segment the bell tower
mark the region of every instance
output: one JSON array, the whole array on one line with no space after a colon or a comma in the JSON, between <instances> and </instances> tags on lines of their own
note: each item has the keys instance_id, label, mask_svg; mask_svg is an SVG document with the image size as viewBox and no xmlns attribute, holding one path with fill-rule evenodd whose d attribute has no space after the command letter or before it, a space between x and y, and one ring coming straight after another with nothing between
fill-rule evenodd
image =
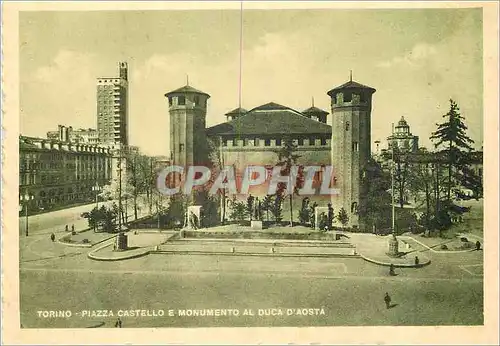
<instances>
[{"instance_id":1,"label":"bell tower","mask_svg":"<svg viewBox=\"0 0 500 346\"><path fill-rule=\"evenodd\" d=\"M336 188L340 190L340 194L332 196L332 203L336 214L343 206L349 217L349 226L363 227L357 212L360 201L361 180L364 170L371 156L371 123L372 95L377 90L353 81L351 76L349 81L327 92L331 99L332 127L332 147L331 151L332 157L332 162Z\"/></svg>"}]
</instances>

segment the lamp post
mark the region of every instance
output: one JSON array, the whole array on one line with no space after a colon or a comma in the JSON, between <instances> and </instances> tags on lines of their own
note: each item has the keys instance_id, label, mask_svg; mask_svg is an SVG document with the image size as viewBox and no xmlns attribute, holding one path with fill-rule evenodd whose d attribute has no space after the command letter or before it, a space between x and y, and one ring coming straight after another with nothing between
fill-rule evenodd
<instances>
[{"instance_id":1,"label":"lamp post","mask_svg":"<svg viewBox=\"0 0 500 346\"><path fill-rule=\"evenodd\" d=\"M392 157L391 164L391 197L392 219L392 236L389 242L389 250L388 255L392 257L397 257L399 254L398 245L398 241L396 237L395 222L395 209L394 196L395 192L394 187L394 171L395 165L394 154L395 144L394 140L391 144L391 153ZM393 126L394 129L394 123Z\"/></svg>"},{"instance_id":2,"label":"lamp post","mask_svg":"<svg viewBox=\"0 0 500 346\"><path fill-rule=\"evenodd\" d=\"M35 197L27 192L25 194L20 196L20 199L24 202L25 216L25 233L26 237L29 236L29 226L28 211L29 201L33 200L34 198Z\"/></svg>"},{"instance_id":3,"label":"lamp post","mask_svg":"<svg viewBox=\"0 0 500 346\"><path fill-rule=\"evenodd\" d=\"M96 181L96 185L92 187L92 191L96 192L95 193L95 197L96 209L97 213L99 209L98 206L98 194L101 189L101 188ZM94 231L96 231L97 227L97 220L95 220L94 223ZM97 215L97 214L98 213L94 214Z\"/></svg>"}]
</instances>

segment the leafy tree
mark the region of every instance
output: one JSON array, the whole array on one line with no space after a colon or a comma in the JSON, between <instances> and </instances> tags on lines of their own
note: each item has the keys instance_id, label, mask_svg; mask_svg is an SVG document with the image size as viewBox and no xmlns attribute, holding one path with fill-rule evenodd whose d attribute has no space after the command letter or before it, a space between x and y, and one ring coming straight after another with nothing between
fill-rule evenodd
<instances>
[{"instance_id":1,"label":"leafy tree","mask_svg":"<svg viewBox=\"0 0 500 346\"><path fill-rule=\"evenodd\" d=\"M344 228L345 228L349 221L349 217L345 209L342 207L339 211L337 218Z\"/></svg>"},{"instance_id":2,"label":"leafy tree","mask_svg":"<svg viewBox=\"0 0 500 346\"><path fill-rule=\"evenodd\" d=\"M246 211L249 217L250 221L252 220L253 214L254 204L255 198L251 195L250 194L247 198L246 205Z\"/></svg>"},{"instance_id":3,"label":"leafy tree","mask_svg":"<svg viewBox=\"0 0 500 346\"><path fill-rule=\"evenodd\" d=\"M271 210L273 202L273 196L269 195L266 195L263 200L261 206L262 210L265 211L266 211L266 219L269 223L269 211Z\"/></svg>"},{"instance_id":4,"label":"leafy tree","mask_svg":"<svg viewBox=\"0 0 500 346\"><path fill-rule=\"evenodd\" d=\"M296 164L301 155L296 155L297 149L297 145L292 138L288 136L284 138L284 143L281 149L279 150L278 155L279 161L278 166L282 166L281 175L286 176L286 175L290 176L292 172L292 169ZM293 195L298 193L298 190L302 184L303 180L302 174L299 171L293 182L291 177L288 186L288 193L290 208L290 226L293 226ZM280 182L277 189L278 191L277 195L283 196L284 192L286 189L286 184Z\"/></svg>"},{"instance_id":5,"label":"leafy tree","mask_svg":"<svg viewBox=\"0 0 500 346\"><path fill-rule=\"evenodd\" d=\"M241 223L245 220L247 213L247 207L246 203L237 200L235 196L231 201L231 208L230 213L229 215L230 219L237 221Z\"/></svg>"},{"instance_id":6,"label":"leafy tree","mask_svg":"<svg viewBox=\"0 0 500 346\"><path fill-rule=\"evenodd\" d=\"M446 119L442 124L436 124L438 127L436 131L432 133L431 140L433 140L436 148L442 149L438 152L446 156L446 162L448 178L446 189L446 197L447 201L451 201L451 193L452 189L461 183L459 176L463 175L463 168L467 165L466 160L467 156L466 153L472 151L473 140L468 137L466 133L467 129L464 120L460 113L460 110L456 102L450 99L450 110L442 117Z\"/></svg>"},{"instance_id":7,"label":"leafy tree","mask_svg":"<svg viewBox=\"0 0 500 346\"><path fill-rule=\"evenodd\" d=\"M305 225L309 223L310 221L310 215L311 209L310 211L309 201L310 201L308 197L304 197L306 198L303 198L301 208L299 212L299 220L302 225Z\"/></svg>"},{"instance_id":8,"label":"leafy tree","mask_svg":"<svg viewBox=\"0 0 500 346\"><path fill-rule=\"evenodd\" d=\"M270 206L270 210L275 222L280 224L283 218L282 213L282 205L284 198L282 195L277 193L273 197L273 201Z\"/></svg>"},{"instance_id":9,"label":"leafy tree","mask_svg":"<svg viewBox=\"0 0 500 346\"><path fill-rule=\"evenodd\" d=\"M361 178L361 184L360 201L357 211L359 216L363 221L363 226L367 229L371 230L373 226L378 229L390 227L392 218L391 205L391 196L389 192L391 187L391 180L390 173L383 171L379 163L372 160L364 168L364 172Z\"/></svg>"}]
</instances>

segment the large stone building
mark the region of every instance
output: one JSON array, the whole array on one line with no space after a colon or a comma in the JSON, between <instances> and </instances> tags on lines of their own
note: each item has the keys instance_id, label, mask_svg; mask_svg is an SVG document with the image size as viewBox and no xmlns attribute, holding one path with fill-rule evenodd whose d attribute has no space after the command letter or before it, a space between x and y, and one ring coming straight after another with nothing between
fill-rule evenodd
<instances>
[{"instance_id":1,"label":"large stone building","mask_svg":"<svg viewBox=\"0 0 500 346\"><path fill-rule=\"evenodd\" d=\"M337 211L343 206L349 213L350 225L358 225L359 221L356 214L360 190L359 186L363 169L370 157L372 95L376 90L350 80L346 83L329 91L333 118L333 127L327 124L328 112L313 106L301 112L288 107L271 102L254 108L249 111L239 108L225 114L228 121L206 129L206 117L208 94L188 86L167 93L170 115L171 155L173 164L183 166L204 164L208 161L206 137L218 145L216 149L224 166L233 166L237 174L243 172L248 165L263 165L271 168L279 162L278 153L286 138L291 138L297 146L298 165L312 165L322 167L316 176L316 182L323 179L324 167L333 164L334 176L332 182L340 191L340 195L331 197ZM251 192L256 195L265 193L266 189Z\"/></svg>"},{"instance_id":2,"label":"large stone building","mask_svg":"<svg viewBox=\"0 0 500 346\"><path fill-rule=\"evenodd\" d=\"M71 126L58 125L58 131L47 131L47 139L57 140L65 142L67 141L75 143L84 144L98 144L99 140L98 133L96 129L88 128L82 129L84 128L75 129Z\"/></svg>"},{"instance_id":3,"label":"large stone building","mask_svg":"<svg viewBox=\"0 0 500 346\"><path fill-rule=\"evenodd\" d=\"M119 62L119 76L113 77L101 77L97 79L97 130L100 143L128 145L128 67L126 62Z\"/></svg>"},{"instance_id":4,"label":"large stone building","mask_svg":"<svg viewBox=\"0 0 500 346\"><path fill-rule=\"evenodd\" d=\"M20 196L31 196L29 200L29 210L33 212L61 207L74 204L94 201L96 192L94 186L98 185L102 187L110 183L111 175L111 154L109 149L95 145L74 143L66 141L20 136L19 141L19 190Z\"/></svg>"}]
</instances>

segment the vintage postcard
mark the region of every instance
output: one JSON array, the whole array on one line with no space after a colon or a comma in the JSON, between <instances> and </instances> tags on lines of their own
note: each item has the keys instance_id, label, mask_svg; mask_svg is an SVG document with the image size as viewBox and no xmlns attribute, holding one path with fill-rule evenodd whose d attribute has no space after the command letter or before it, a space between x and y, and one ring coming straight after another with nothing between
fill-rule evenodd
<instances>
[{"instance_id":1,"label":"vintage postcard","mask_svg":"<svg viewBox=\"0 0 500 346\"><path fill-rule=\"evenodd\" d=\"M235 2L8 2L2 4L3 168L2 246L3 340L6 344L167 343L323 344L498 343L498 23L496 2L399 2L395 3L319 2Z\"/></svg>"}]
</instances>

